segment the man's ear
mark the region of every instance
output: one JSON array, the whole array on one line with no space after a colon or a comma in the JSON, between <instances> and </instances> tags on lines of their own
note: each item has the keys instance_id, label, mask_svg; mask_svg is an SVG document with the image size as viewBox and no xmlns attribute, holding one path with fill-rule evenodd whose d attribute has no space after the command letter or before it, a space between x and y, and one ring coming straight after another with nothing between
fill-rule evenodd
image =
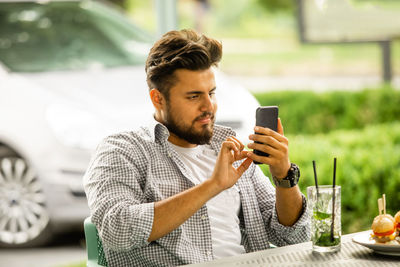
<instances>
[{"instance_id":1,"label":"man's ear","mask_svg":"<svg viewBox=\"0 0 400 267\"><path fill-rule=\"evenodd\" d=\"M164 97L163 96L160 91L154 88L150 90L150 97L154 107L158 110L162 110L165 103Z\"/></svg>"}]
</instances>

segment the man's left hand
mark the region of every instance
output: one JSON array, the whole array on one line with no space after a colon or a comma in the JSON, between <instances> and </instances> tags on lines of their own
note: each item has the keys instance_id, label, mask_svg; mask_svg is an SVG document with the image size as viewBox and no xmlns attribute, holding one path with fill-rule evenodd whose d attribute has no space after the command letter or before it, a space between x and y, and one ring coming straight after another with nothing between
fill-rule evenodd
<instances>
[{"instance_id":1,"label":"man's left hand","mask_svg":"<svg viewBox=\"0 0 400 267\"><path fill-rule=\"evenodd\" d=\"M248 152L248 157L258 162L269 165L271 174L278 179L286 177L290 166L288 143L288 139L284 136L282 123L278 117L278 123L277 132L274 131L268 128L265 128L258 126L255 127L255 132L260 134L253 134L249 136L249 140L260 142L260 144L256 143L252 143L248 144L249 148L258 150L269 154L269 156L267 157L257 155L252 152Z\"/></svg>"}]
</instances>

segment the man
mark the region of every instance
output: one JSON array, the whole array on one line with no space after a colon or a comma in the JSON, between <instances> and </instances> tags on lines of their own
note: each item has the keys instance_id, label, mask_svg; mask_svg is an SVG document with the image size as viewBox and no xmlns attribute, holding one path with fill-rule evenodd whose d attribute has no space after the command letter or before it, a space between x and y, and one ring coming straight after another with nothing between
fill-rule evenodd
<instances>
[{"instance_id":1,"label":"man","mask_svg":"<svg viewBox=\"0 0 400 267\"><path fill-rule=\"evenodd\" d=\"M278 132L259 127L256 131L262 135L250 134L250 139L261 143L249 143L249 148L267 152L270 157L262 157L245 150L243 144L235 138L232 129L214 125L217 104L215 95L217 91L212 67L217 65L222 56L222 47L219 42L189 30L167 32L152 48L146 63L147 80L150 91L150 97L155 109L154 120L151 125L136 131L116 134L108 137L100 144L84 178L84 182L93 221L100 232L109 266L168 266L194 263L269 248L269 242L280 246L309 240L309 226L306 209L306 202L297 185L299 173L297 167L289 161L287 138L283 136L282 125L279 120ZM253 164L253 160L269 165L271 173L278 185L275 189L257 166ZM291 182L289 186L279 186L283 180Z\"/></svg>"}]
</instances>

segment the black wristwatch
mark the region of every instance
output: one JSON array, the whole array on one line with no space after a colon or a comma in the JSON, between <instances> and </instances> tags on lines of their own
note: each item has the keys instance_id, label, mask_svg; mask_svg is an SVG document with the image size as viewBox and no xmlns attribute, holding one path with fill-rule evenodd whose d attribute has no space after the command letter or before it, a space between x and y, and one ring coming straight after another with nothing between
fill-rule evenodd
<instances>
[{"instance_id":1,"label":"black wristwatch","mask_svg":"<svg viewBox=\"0 0 400 267\"><path fill-rule=\"evenodd\" d=\"M300 176L300 170L298 166L296 164L292 163L291 164L290 168L286 177L282 179L279 179L273 176L273 181L276 187L290 188L293 187L298 184L298 183Z\"/></svg>"}]
</instances>

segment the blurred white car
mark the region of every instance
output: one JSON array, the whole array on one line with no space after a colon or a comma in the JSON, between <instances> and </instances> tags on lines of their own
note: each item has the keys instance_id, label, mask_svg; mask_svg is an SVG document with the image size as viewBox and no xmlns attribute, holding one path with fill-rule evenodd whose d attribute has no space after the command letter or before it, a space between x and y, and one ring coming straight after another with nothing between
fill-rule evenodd
<instances>
[{"instance_id":1,"label":"blurred white car","mask_svg":"<svg viewBox=\"0 0 400 267\"><path fill-rule=\"evenodd\" d=\"M82 185L82 177L87 167L91 154L100 140L110 133L134 129L146 122L147 115L154 113L149 99L143 64L153 40L119 12L105 3L90 1L2 1L0 3L0 246L7 247L37 246L48 241L54 233L81 226L84 218L90 215ZM255 108L259 105L255 98L243 88L230 82L222 73L216 72L218 106L217 123L230 126L243 138L252 132Z\"/></svg>"}]
</instances>

